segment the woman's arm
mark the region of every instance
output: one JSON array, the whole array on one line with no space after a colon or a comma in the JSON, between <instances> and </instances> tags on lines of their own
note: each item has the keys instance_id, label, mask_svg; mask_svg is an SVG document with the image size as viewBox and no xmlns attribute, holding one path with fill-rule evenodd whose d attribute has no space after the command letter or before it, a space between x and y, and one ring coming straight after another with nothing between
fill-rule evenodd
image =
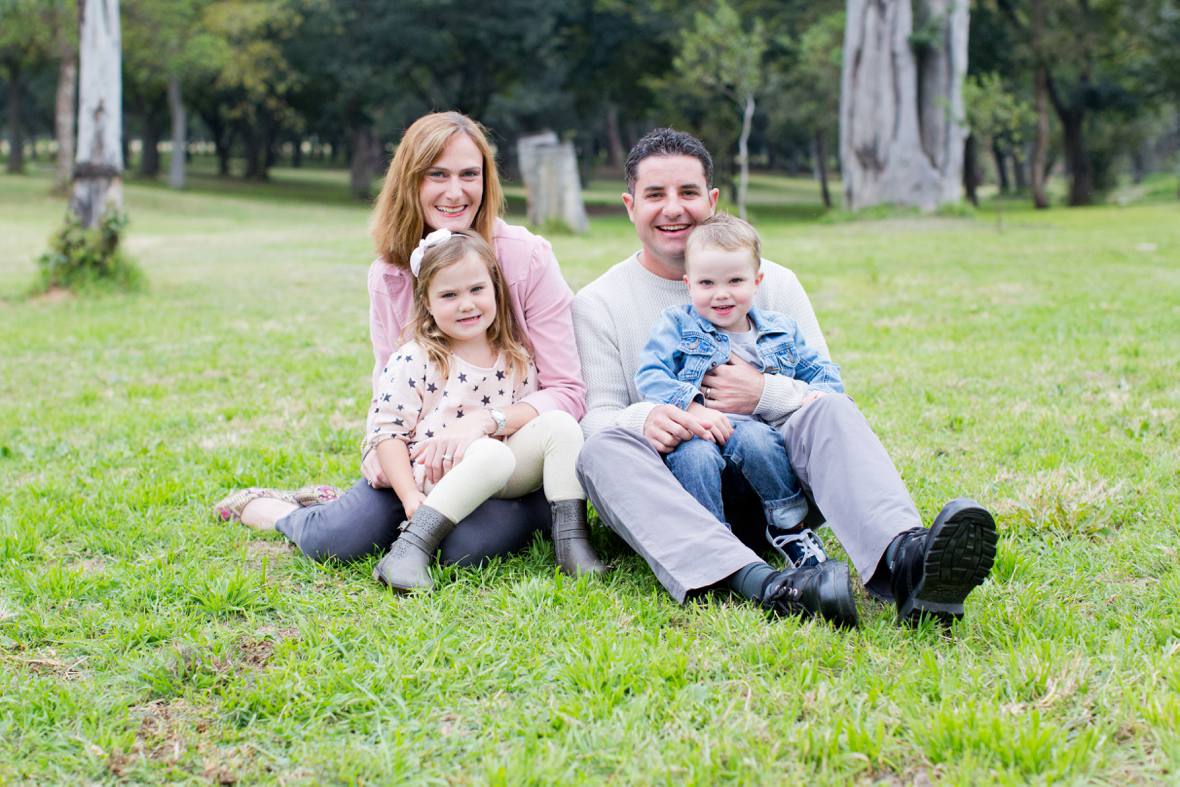
<instances>
[{"instance_id":1,"label":"woman's arm","mask_svg":"<svg viewBox=\"0 0 1180 787\"><path fill-rule=\"evenodd\" d=\"M586 387L583 380L574 332L571 306L573 293L562 276L556 259L547 240L535 239L529 266L529 277L521 296L521 305L538 375L539 390L526 396L522 401L532 406L537 414L556 409L564 410L576 419L580 419L586 410Z\"/></svg>"}]
</instances>

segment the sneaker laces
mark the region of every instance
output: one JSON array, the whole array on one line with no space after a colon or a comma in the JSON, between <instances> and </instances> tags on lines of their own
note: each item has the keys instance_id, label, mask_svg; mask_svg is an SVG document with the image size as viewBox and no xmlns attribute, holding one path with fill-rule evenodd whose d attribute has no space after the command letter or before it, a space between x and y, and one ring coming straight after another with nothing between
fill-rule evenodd
<instances>
[{"instance_id":1,"label":"sneaker laces","mask_svg":"<svg viewBox=\"0 0 1180 787\"><path fill-rule=\"evenodd\" d=\"M803 565L809 558L815 557L816 563L822 563L829 559L822 547L822 543L813 530L806 528L796 532L786 532L770 537L770 544L785 554L787 553L787 545L796 543L799 555L795 566Z\"/></svg>"}]
</instances>

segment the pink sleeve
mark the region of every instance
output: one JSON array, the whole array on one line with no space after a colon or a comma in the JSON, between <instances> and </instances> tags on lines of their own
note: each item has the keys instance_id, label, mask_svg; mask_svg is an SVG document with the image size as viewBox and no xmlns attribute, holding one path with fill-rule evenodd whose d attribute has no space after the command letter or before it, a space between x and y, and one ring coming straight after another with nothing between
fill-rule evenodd
<instances>
[{"instance_id":1,"label":"pink sleeve","mask_svg":"<svg viewBox=\"0 0 1180 787\"><path fill-rule=\"evenodd\" d=\"M574 336L571 307L573 294L560 272L557 261L549 244L542 240L536 246L530 265L530 272L521 304L527 325L527 332L533 351L540 389L521 400L542 413L552 410L563 410L579 421L586 409L586 393Z\"/></svg>"},{"instance_id":2,"label":"pink sleeve","mask_svg":"<svg viewBox=\"0 0 1180 787\"><path fill-rule=\"evenodd\" d=\"M399 345L401 326L396 319L392 299L383 287L382 267L386 264L378 260L370 269L368 279L370 327L370 336L375 362L372 375L372 388L375 397L378 391L382 369Z\"/></svg>"}]
</instances>

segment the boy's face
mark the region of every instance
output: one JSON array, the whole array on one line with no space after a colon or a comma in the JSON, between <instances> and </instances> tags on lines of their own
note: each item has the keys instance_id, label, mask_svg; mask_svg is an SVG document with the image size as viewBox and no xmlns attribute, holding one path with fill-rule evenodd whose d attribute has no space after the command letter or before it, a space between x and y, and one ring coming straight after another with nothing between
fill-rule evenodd
<instances>
[{"instance_id":1,"label":"boy's face","mask_svg":"<svg viewBox=\"0 0 1180 787\"><path fill-rule=\"evenodd\" d=\"M685 281L688 286L691 303L700 315L720 329L734 331L746 331L748 326L746 318L757 288L763 277L756 267L756 262L748 249L729 251L713 247L693 248L687 255Z\"/></svg>"}]
</instances>

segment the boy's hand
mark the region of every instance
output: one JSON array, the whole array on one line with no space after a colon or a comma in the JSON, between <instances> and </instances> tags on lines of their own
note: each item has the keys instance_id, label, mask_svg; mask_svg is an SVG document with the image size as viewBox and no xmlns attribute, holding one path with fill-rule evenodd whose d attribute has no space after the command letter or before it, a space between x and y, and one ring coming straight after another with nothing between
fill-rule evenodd
<instances>
[{"instance_id":1,"label":"boy's hand","mask_svg":"<svg viewBox=\"0 0 1180 787\"><path fill-rule=\"evenodd\" d=\"M727 416L723 413L694 401L688 408L688 412L696 417L699 423L709 431L710 436L706 438L718 445L723 445L733 433L733 427Z\"/></svg>"}]
</instances>

